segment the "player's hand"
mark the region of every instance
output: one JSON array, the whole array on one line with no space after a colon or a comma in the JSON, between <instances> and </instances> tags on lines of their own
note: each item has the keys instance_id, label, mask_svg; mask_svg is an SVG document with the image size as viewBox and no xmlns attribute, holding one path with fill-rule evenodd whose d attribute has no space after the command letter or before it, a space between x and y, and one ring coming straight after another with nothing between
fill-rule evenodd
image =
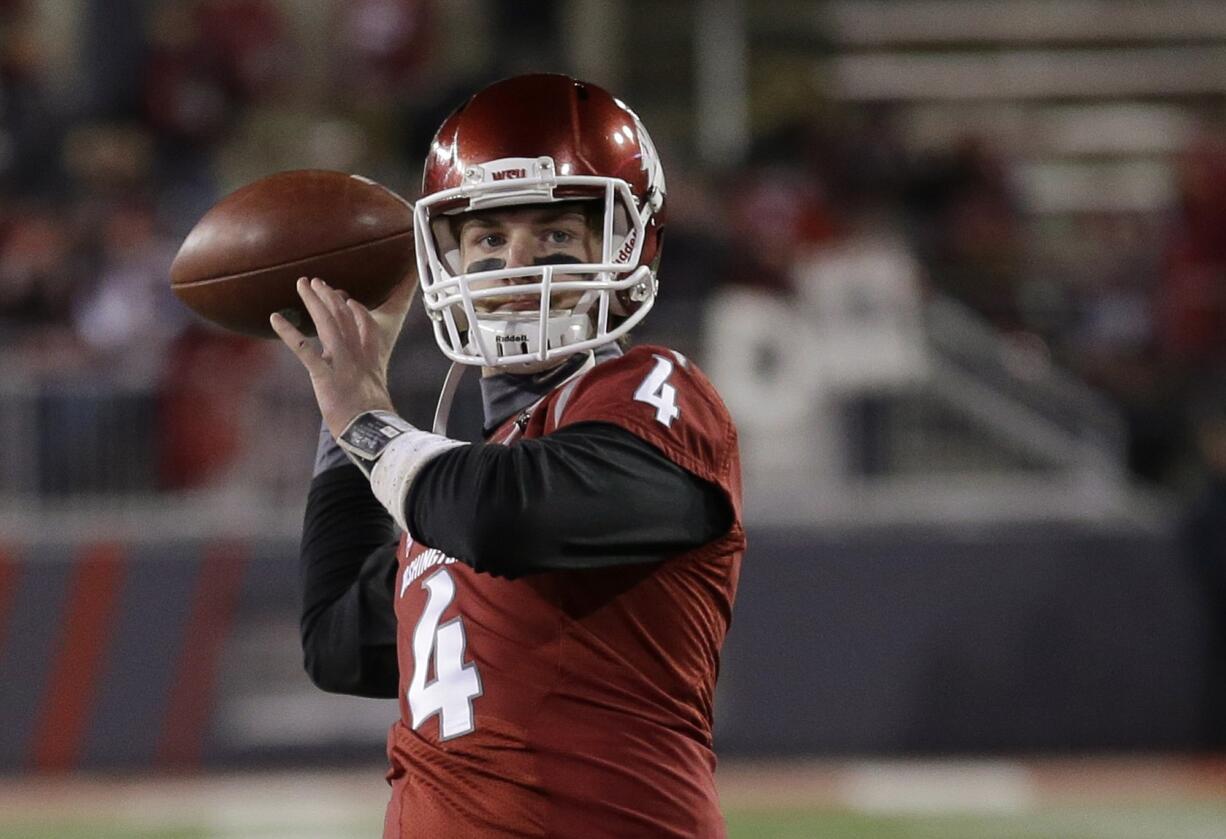
<instances>
[{"instance_id":1,"label":"player's hand","mask_svg":"<svg viewBox=\"0 0 1226 839\"><path fill-rule=\"evenodd\" d=\"M318 278L308 279L304 277L297 281L297 291L316 326L319 338L317 346L278 313L269 318L273 329L307 369L324 421L335 439L353 418L366 411L393 409L387 386L387 363L412 296L412 289L396 288L391 308L381 307L382 325L371 311Z\"/></svg>"},{"instance_id":2,"label":"player's hand","mask_svg":"<svg viewBox=\"0 0 1226 839\"><path fill-rule=\"evenodd\" d=\"M382 357L382 366L386 375L390 358L417 290L418 286L416 269L412 269L393 290L388 299L376 309L369 311L381 335L381 346L384 351Z\"/></svg>"}]
</instances>

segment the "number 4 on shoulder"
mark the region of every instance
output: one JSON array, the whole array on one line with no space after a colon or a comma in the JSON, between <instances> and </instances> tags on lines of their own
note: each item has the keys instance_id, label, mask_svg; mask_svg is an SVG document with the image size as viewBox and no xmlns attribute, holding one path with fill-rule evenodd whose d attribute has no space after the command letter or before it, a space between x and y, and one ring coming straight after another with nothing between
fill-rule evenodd
<instances>
[{"instance_id":1,"label":"number 4 on shoulder","mask_svg":"<svg viewBox=\"0 0 1226 839\"><path fill-rule=\"evenodd\" d=\"M680 414L680 410L676 404L676 389L667 382L674 369L673 362L663 356L654 354L656 365L639 386L634 395L634 399L648 404L656 408L656 420L668 427ZM684 357L677 355L678 360L684 365Z\"/></svg>"}]
</instances>

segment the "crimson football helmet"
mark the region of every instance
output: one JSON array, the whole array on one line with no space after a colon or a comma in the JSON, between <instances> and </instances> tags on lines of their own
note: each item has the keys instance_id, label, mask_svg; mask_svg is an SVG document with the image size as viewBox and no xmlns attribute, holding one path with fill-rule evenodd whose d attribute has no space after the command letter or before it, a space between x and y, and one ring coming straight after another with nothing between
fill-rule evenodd
<instances>
[{"instance_id":1,"label":"crimson football helmet","mask_svg":"<svg viewBox=\"0 0 1226 839\"><path fill-rule=\"evenodd\" d=\"M456 363L513 369L532 366L611 342L635 326L651 309L657 289L656 271L665 216L665 177L654 145L636 114L602 88L561 75L534 74L499 81L476 93L445 120L432 141L424 170L422 196L414 205L417 258L423 300L441 350ZM601 235L599 261L582 264L536 264L528 267L460 266L455 217L465 212L574 201L588 201L589 217ZM517 298L512 310L484 311L476 303L483 298ZM577 300L562 307L556 301Z\"/></svg>"}]
</instances>

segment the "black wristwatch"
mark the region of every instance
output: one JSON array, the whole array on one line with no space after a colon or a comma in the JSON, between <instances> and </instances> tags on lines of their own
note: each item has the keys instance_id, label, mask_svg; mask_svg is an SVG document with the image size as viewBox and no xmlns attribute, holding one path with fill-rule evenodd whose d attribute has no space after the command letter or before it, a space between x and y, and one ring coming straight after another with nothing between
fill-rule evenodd
<instances>
[{"instance_id":1,"label":"black wristwatch","mask_svg":"<svg viewBox=\"0 0 1226 839\"><path fill-rule=\"evenodd\" d=\"M355 417L344 430L337 441L340 447L349 457L368 477L389 443L414 427L396 414L386 411L367 411Z\"/></svg>"}]
</instances>

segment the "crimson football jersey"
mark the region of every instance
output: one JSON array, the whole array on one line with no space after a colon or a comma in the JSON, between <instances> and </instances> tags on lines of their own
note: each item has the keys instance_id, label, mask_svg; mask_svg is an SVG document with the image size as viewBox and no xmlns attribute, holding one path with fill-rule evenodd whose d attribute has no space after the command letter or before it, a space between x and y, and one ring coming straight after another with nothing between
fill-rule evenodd
<instances>
[{"instance_id":1,"label":"crimson football jersey","mask_svg":"<svg viewBox=\"0 0 1226 839\"><path fill-rule=\"evenodd\" d=\"M678 465L723 490L733 511L733 526L716 541L657 563L590 570L540 573L513 580L483 574L406 536L400 548L396 593L401 717L388 735L390 798L384 837L714 837L726 834L713 778L712 708L720 651L729 624L745 539L741 521L740 471L735 428L713 386L691 362L671 350L642 345L571 380L501 427L490 440L510 445L578 422L614 423L652 444Z\"/></svg>"}]
</instances>

